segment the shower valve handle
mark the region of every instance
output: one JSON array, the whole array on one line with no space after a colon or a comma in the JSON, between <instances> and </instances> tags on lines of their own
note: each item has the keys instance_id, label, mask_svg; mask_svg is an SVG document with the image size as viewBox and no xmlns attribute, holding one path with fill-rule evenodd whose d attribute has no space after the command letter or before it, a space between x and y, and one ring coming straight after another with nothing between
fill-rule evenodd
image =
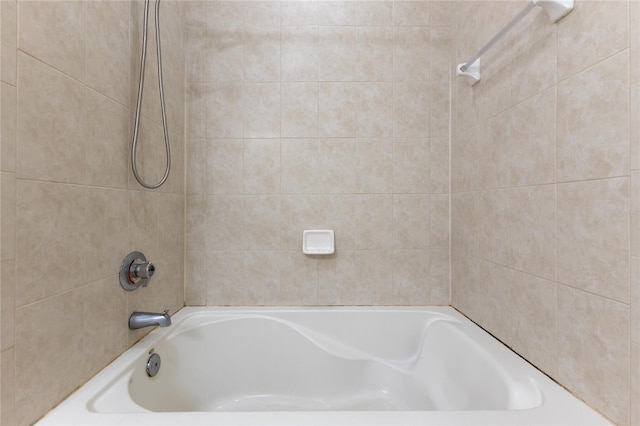
<instances>
[{"instance_id":1,"label":"shower valve handle","mask_svg":"<svg viewBox=\"0 0 640 426\"><path fill-rule=\"evenodd\" d=\"M142 252L132 252L125 257L121 265L119 275L120 283L123 289L130 291L134 290L141 286L146 287L154 274L156 269L153 263L149 262Z\"/></svg>"}]
</instances>

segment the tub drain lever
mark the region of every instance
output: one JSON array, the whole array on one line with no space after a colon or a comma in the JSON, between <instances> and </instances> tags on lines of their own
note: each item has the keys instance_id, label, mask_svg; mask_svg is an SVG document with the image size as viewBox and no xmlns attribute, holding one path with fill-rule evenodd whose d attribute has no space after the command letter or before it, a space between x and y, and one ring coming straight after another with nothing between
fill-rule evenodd
<instances>
[{"instance_id":1,"label":"tub drain lever","mask_svg":"<svg viewBox=\"0 0 640 426\"><path fill-rule=\"evenodd\" d=\"M143 253L135 251L128 254L124 259L121 265L119 275L121 287L129 292L136 289L141 285L145 287L148 285L149 281L155 272L155 267L152 263L148 261Z\"/></svg>"}]
</instances>

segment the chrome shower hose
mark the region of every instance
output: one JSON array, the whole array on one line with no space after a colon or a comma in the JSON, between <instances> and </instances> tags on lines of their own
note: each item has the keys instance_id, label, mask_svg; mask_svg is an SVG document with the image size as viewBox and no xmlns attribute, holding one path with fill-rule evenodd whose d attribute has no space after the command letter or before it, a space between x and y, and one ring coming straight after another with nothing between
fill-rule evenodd
<instances>
[{"instance_id":1,"label":"chrome shower hose","mask_svg":"<svg viewBox=\"0 0 640 426\"><path fill-rule=\"evenodd\" d=\"M160 0L156 0L155 13L156 47L157 45L157 63L159 88L166 153L166 168L163 176L160 181L154 184L149 184L144 181L137 170L137 148L140 119L145 73L147 41L148 15L149 9L149 0L145 0L143 32L143 41L141 59L139 84L135 119L131 157L133 174L140 185L149 189L156 189L163 185L166 181L170 173L171 163L170 147L163 88L162 67L159 16L159 10Z\"/></svg>"}]
</instances>

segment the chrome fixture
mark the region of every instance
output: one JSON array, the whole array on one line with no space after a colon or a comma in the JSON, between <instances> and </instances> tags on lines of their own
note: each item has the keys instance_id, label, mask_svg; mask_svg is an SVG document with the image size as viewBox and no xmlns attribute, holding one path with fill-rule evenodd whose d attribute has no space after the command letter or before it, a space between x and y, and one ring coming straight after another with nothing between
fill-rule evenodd
<instances>
[{"instance_id":1,"label":"chrome fixture","mask_svg":"<svg viewBox=\"0 0 640 426\"><path fill-rule=\"evenodd\" d=\"M171 167L171 159L169 137L166 115L163 87L161 50L159 12L160 0L156 0L155 11L155 21L157 56L157 64L159 88L166 155L166 165L165 172L160 181L154 184L149 184L144 181L140 175L137 168L137 149L139 125L145 74L147 39L148 16L149 8L149 0L145 0L143 30L143 39L140 70L139 83L137 102L132 146L131 154L132 168L133 173L139 184L148 189L154 189L158 188L164 184L168 178Z\"/></svg>"},{"instance_id":2,"label":"chrome fixture","mask_svg":"<svg viewBox=\"0 0 640 426\"><path fill-rule=\"evenodd\" d=\"M136 312L132 313L129 319L129 328L132 330L138 329L146 327L155 326L166 327L171 325L171 319L169 314L169 310L165 310L164 313Z\"/></svg>"},{"instance_id":3,"label":"chrome fixture","mask_svg":"<svg viewBox=\"0 0 640 426\"><path fill-rule=\"evenodd\" d=\"M146 287L155 272L155 267L152 263L147 261L145 256L143 253L135 251L128 254L124 259L121 265L119 275L121 285L124 290L131 291L136 289L141 285Z\"/></svg>"},{"instance_id":4,"label":"chrome fixture","mask_svg":"<svg viewBox=\"0 0 640 426\"><path fill-rule=\"evenodd\" d=\"M153 377L158 373L161 366L161 359L158 353L152 353L149 358L146 365L146 370L147 374L149 377Z\"/></svg>"}]
</instances>

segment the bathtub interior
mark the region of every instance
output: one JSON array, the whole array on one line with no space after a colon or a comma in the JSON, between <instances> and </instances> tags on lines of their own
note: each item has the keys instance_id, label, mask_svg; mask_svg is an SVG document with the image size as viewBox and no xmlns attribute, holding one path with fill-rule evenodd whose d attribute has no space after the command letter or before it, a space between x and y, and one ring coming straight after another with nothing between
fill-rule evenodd
<instances>
[{"instance_id":1,"label":"bathtub interior","mask_svg":"<svg viewBox=\"0 0 640 426\"><path fill-rule=\"evenodd\" d=\"M491 337L478 333L452 316L435 312L336 311L329 314L284 312L219 315L204 314L187 317L176 329L154 343L151 349L162 357L162 367L156 377L149 378L144 370L148 353L141 354L122 376L91 401L91 410L97 412L124 412L141 408L154 412L359 411L432 411L517 410L538 407L543 403L540 391L531 377L515 368L513 357L500 352L488 353L480 340ZM132 403L130 407L112 406L109 392L129 392Z\"/></svg>"}]
</instances>

